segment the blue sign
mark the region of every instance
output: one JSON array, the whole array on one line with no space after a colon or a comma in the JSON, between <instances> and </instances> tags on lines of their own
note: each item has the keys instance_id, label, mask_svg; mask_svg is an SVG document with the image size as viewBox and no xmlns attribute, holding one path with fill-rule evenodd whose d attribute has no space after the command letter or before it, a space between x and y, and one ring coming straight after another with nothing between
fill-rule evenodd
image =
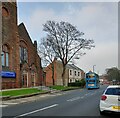
<instances>
[{"instance_id":1,"label":"blue sign","mask_svg":"<svg viewBox=\"0 0 120 118\"><path fill-rule=\"evenodd\" d=\"M16 78L16 73L15 72L5 71L1 71L0 74L1 77L6 78Z\"/></svg>"}]
</instances>

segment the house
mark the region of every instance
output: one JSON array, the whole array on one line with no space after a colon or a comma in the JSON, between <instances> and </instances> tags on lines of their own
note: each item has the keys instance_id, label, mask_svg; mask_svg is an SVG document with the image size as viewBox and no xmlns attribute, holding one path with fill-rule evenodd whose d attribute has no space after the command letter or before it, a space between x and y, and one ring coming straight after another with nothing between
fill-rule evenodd
<instances>
[{"instance_id":1,"label":"house","mask_svg":"<svg viewBox=\"0 0 120 118\"><path fill-rule=\"evenodd\" d=\"M75 65L73 64L68 64L67 67L69 71L69 81L68 79L69 83L70 83L78 81L80 81L80 80L85 78L85 74L84 71Z\"/></svg>"},{"instance_id":2,"label":"house","mask_svg":"<svg viewBox=\"0 0 120 118\"><path fill-rule=\"evenodd\" d=\"M45 77L46 81L46 86L52 86L53 84L53 80L52 75L54 78L54 85L63 85L62 74L63 67L62 66L62 62L56 59L44 69L44 71L46 74L46 79ZM83 79L85 74L83 73L85 72L76 66L72 64L67 64L65 74L65 84L67 87L68 83L75 82L75 81ZM54 68L52 72L52 63Z\"/></svg>"},{"instance_id":3,"label":"house","mask_svg":"<svg viewBox=\"0 0 120 118\"><path fill-rule=\"evenodd\" d=\"M18 27L17 22L17 6L16 2L2 2L1 6L0 6L2 9L2 35L1 58L2 70L0 73L2 81L2 89L16 88L25 87L39 86L41 82L40 81L42 77L42 74L41 59L38 54L37 51L37 43L35 40L34 43L33 43L28 33L24 24L25 23L21 23Z\"/></svg>"}]
</instances>

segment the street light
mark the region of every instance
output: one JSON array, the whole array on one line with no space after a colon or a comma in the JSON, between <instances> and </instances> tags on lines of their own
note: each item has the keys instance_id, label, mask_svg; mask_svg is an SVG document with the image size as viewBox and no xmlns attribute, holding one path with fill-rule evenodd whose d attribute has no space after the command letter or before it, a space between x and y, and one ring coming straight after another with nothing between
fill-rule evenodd
<instances>
[{"instance_id":1,"label":"street light","mask_svg":"<svg viewBox=\"0 0 120 118\"><path fill-rule=\"evenodd\" d=\"M93 65L93 73L95 69L94 69L96 65Z\"/></svg>"}]
</instances>

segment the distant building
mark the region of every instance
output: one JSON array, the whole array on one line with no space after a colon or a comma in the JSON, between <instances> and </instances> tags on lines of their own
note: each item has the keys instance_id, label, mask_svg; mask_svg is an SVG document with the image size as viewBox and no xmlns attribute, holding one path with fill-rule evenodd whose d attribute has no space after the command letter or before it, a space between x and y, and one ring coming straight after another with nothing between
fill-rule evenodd
<instances>
[{"instance_id":1,"label":"distant building","mask_svg":"<svg viewBox=\"0 0 120 118\"><path fill-rule=\"evenodd\" d=\"M101 75L99 78L101 84L110 84L110 81L109 83L107 75Z\"/></svg>"},{"instance_id":2,"label":"distant building","mask_svg":"<svg viewBox=\"0 0 120 118\"><path fill-rule=\"evenodd\" d=\"M82 79L86 77L85 76L84 71L79 68L76 66L72 64L67 64L65 74L65 84L67 87L68 83L69 83L77 81ZM55 85L63 85L62 74L63 67L62 66L62 62L55 59L53 62L54 70L53 74L54 73L53 77L54 75L54 81ZM48 86L52 86L53 85L52 72L52 64L51 64L47 66L44 70L46 74L46 79L45 77L46 81L46 85Z\"/></svg>"},{"instance_id":3,"label":"distant building","mask_svg":"<svg viewBox=\"0 0 120 118\"><path fill-rule=\"evenodd\" d=\"M2 68L1 74L2 78L2 89L14 88L25 87L29 87L36 86L40 85L41 82L40 81L42 77L42 74L41 59L37 53L37 43L35 40L33 44L32 41L26 29L24 24L22 22L18 27L17 22L17 6L16 2L2 2L2 6L0 6L2 9L2 46L1 48L2 52L1 56Z\"/></svg>"}]
</instances>

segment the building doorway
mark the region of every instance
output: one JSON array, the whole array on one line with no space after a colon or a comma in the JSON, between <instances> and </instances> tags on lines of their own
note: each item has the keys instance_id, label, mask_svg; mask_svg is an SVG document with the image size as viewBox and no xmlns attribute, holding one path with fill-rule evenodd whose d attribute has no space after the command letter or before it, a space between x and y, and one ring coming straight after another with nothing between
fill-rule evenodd
<instances>
[{"instance_id":1,"label":"building doorway","mask_svg":"<svg viewBox=\"0 0 120 118\"><path fill-rule=\"evenodd\" d=\"M28 87L28 73L25 71L23 71L22 78L22 87Z\"/></svg>"},{"instance_id":2,"label":"building doorway","mask_svg":"<svg viewBox=\"0 0 120 118\"><path fill-rule=\"evenodd\" d=\"M35 86L36 85L35 80L35 73L33 71L31 74L31 82L32 86Z\"/></svg>"}]
</instances>

